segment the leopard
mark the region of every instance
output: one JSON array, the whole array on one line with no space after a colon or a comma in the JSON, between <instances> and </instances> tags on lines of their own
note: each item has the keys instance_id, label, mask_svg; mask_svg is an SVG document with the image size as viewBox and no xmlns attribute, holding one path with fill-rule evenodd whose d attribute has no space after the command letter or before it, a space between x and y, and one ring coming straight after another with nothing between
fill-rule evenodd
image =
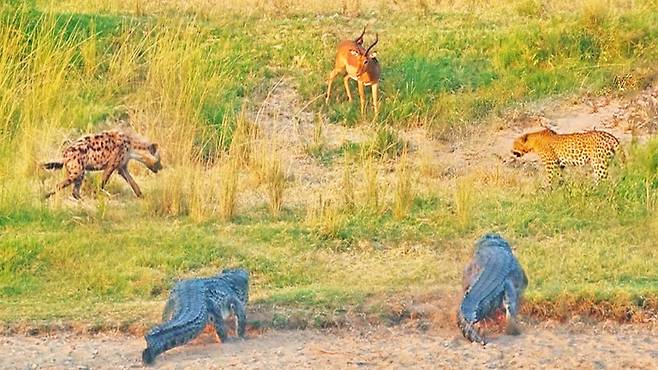
<instances>
[{"instance_id":1,"label":"leopard","mask_svg":"<svg viewBox=\"0 0 658 370\"><path fill-rule=\"evenodd\" d=\"M103 171L100 187L104 189L112 174L117 171L130 186L137 197L143 197L143 193L128 171L128 163L132 160L140 161L155 174L162 169L159 145L141 137L134 132L124 129L111 129L83 136L65 146L62 155L62 159L44 163L43 167L48 170L60 169L64 168L67 174L66 179L59 183L53 191L47 192L45 199L73 184L72 196L76 199L81 199L80 190L86 171Z\"/></svg>"},{"instance_id":2,"label":"leopard","mask_svg":"<svg viewBox=\"0 0 658 370\"><path fill-rule=\"evenodd\" d=\"M547 128L537 132L526 133L516 139L513 143L512 154L518 158L529 152L536 152L541 160L549 177L549 181L553 184L560 178L561 171L566 165L581 166L589 163L593 168L593 175L595 183L607 178L610 161L620 149L620 142L615 136L607 132L598 130L592 130L581 132L561 134Z\"/></svg>"}]
</instances>

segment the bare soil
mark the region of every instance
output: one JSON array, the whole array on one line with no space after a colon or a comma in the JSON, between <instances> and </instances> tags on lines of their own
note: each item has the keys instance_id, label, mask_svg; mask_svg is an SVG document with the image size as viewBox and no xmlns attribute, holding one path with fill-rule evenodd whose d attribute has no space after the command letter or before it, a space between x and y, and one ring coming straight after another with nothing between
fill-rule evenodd
<instances>
[{"instance_id":1,"label":"bare soil","mask_svg":"<svg viewBox=\"0 0 658 370\"><path fill-rule=\"evenodd\" d=\"M600 323L593 326L582 324L559 324L545 322L538 325L525 326L520 336L510 336L494 333L489 336L491 342L484 347L470 343L463 339L456 328L424 331L402 325L391 327L378 326L355 329L275 331L251 335L245 340L234 339L224 344L217 343L215 336L206 332L193 342L169 351L157 357L154 367L165 369L227 369L349 369L412 368L416 369L489 368L613 369L625 368L644 369L658 369L658 331L655 325L624 325ZM59 334L45 337L27 337L23 336L1 337L0 369L63 369L110 368L114 369L142 367L141 352L145 345L143 338L123 335L102 334L91 336Z\"/></svg>"}]
</instances>

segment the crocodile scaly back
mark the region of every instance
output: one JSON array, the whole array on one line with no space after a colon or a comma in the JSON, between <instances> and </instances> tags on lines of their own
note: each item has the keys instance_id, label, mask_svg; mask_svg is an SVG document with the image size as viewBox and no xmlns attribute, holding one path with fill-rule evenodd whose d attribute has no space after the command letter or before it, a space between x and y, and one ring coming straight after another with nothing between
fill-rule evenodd
<instances>
[{"instance_id":1,"label":"crocodile scaly back","mask_svg":"<svg viewBox=\"0 0 658 370\"><path fill-rule=\"evenodd\" d=\"M476 248L473 260L465 271L465 280L466 290L457 317L457 323L463 334L468 340L486 344L486 340L478 331L474 325L496 311L501 305L505 297L512 297L509 303L511 314L515 315L521 293L527 284L527 279L524 273L513 254L509 245L503 238L496 234L487 234L476 243Z\"/></svg>"},{"instance_id":2,"label":"crocodile scaly back","mask_svg":"<svg viewBox=\"0 0 658 370\"><path fill-rule=\"evenodd\" d=\"M163 323L151 329L145 336L147 347L142 354L143 363L148 364L153 362L156 356L172 348L185 344L198 335L208 323L213 323L221 341L227 336L222 322L232 312L236 315L238 333L241 337L245 334L246 316L245 307L249 297L248 292L249 277L248 272L242 269L223 270L219 275L208 278L185 280L177 283L171 292L163 313Z\"/></svg>"},{"instance_id":3,"label":"crocodile scaly back","mask_svg":"<svg viewBox=\"0 0 658 370\"><path fill-rule=\"evenodd\" d=\"M144 363L148 364L152 363L156 356L170 349L188 342L199 334L205 326L208 320L208 311L205 300L205 288L206 282L203 280L189 280L177 283L170 295L170 299L167 305L172 311L170 315L165 311L165 315L170 316L170 320L151 329L146 335L147 348L143 351L142 358Z\"/></svg>"}]
</instances>

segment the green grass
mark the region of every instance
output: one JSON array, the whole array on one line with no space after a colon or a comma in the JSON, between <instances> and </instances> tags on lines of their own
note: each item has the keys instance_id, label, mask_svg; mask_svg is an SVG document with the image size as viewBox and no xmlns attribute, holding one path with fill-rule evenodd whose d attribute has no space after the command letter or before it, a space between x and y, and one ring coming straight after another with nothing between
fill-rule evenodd
<instances>
[{"instance_id":1,"label":"green grass","mask_svg":"<svg viewBox=\"0 0 658 370\"><path fill-rule=\"evenodd\" d=\"M460 283L462 269L472 252L473 241L485 232L496 230L510 239L520 260L530 277L528 296L531 302L582 299L602 300L622 307L637 306L637 302L658 297L657 252L652 243L658 235L658 224L645 189L636 188L628 177L629 171L638 174L637 167L645 165L650 196L657 196L658 182L653 142L649 148L634 152L627 168L617 173L618 183L592 188L586 183L563 187L555 190L526 193L492 186L474 179L467 225L455 214L457 207L449 192L438 191L434 196L417 196L409 214L401 220L396 220L390 209L381 214L345 209L341 211L346 217L337 233L329 236L302 222L302 210L291 209L280 218L273 218L264 210L250 212L229 224L210 221L197 224L186 218L141 218L137 223L127 216L144 215L138 202L127 208L112 208L102 221L91 211L13 213L3 219L0 243L0 318L8 322L30 319L75 319L84 321L103 314L112 304L133 309L122 316L121 322L139 321L140 316L153 317L154 302L162 301L177 278L211 274L225 266L242 266L252 271L252 302L269 306L300 307L318 311L357 306L369 298L406 294L410 291L454 291ZM78 304L84 304L89 311L81 311Z\"/></svg>"},{"instance_id":2,"label":"green grass","mask_svg":"<svg viewBox=\"0 0 658 370\"><path fill-rule=\"evenodd\" d=\"M321 2L312 2L308 11L292 0L287 11L237 9L229 3L230 17L193 2L183 11L146 2L140 9L126 2L34 1L21 8L14 3L0 6L0 321L13 322L36 320L152 322L175 279L211 274L226 266L243 266L252 272L253 301L272 307L299 307L320 311L360 307L365 301L417 292L456 291L474 241L487 231L498 231L510 239L530 278L529 300L539 305L557 301L608 302L622 308L658 300L658 255L652 242L658 235L656 141L630 149L628 164L614 173L610 183L594 189L582 180L551 191L521 178L494 178L476 173L456 180L436 180L430 190L413 185L412 207L394 215L390 188L376 168L360 181L361 171L348 168L357 195L347 205L327 200L318 216L303 206L286 206L286 177L277 170L272 192L278 198L283 189L283 209L275 200L271 215L264 206L237 207L227 223L214 211L224 176L222 161L235 155L242 166L231 179L248 177L254 163L275 157L264 146L259 154L250 134L241 134L242 113L256 111L274 83L283 77L293 85L308 108L327 118L330 125L377 126L368 142L347 142L336 148L326 148L321 127L307 151L327 169L364 158L367 166L383 166L378 160L396 161L407 145L395 129L406 126L424 127L432 135L475 125L522 104L591 91L595 93L633 91L643 87L657 62L658 10L651 1L629 8L617 4L609 11L593 2L585 5L495 2L493 10L473 9L471 2L398 11L366 1L363 19L334 13ZM72 206L59 196L46 204L39 195L60 176L41 173L37 163L56 155L62 140L102 128L120 118L129 118L137 130L162 145L166 169L155 177L138 176L150 191L144 201L134 200L123 184L110 190L120 195L111 201L99 194L90 202ZM355 35L367 21L372 32L380 32L379 57L383 67L381 112L377 120L360 116L358 102L347 103L339 82L328 107L321 100L337 41ZM243 140L230 150L234 136ZM360 191L372 184L363 200ZM420 178L411 165L409 176ZM91 186L83 193L93 199Z\"/></svg>"}]
</instances>

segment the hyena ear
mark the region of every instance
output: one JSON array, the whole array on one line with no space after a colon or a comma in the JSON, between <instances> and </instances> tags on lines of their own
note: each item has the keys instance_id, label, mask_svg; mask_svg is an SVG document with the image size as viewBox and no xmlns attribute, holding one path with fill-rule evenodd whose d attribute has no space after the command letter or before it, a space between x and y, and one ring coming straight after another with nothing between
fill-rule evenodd
<instances>
[{"instance_id":1,"label":"hyena ear","mask_svg":"<svg viewBox=\"0 0 658 370\"><path fill-rule=\"evenodd\" d=\"M154 144L149 145L148 149L151 154L154 155L158 152L159 148L158 144L156 143L152 143Z\"/></svg>"}]
</instances>

